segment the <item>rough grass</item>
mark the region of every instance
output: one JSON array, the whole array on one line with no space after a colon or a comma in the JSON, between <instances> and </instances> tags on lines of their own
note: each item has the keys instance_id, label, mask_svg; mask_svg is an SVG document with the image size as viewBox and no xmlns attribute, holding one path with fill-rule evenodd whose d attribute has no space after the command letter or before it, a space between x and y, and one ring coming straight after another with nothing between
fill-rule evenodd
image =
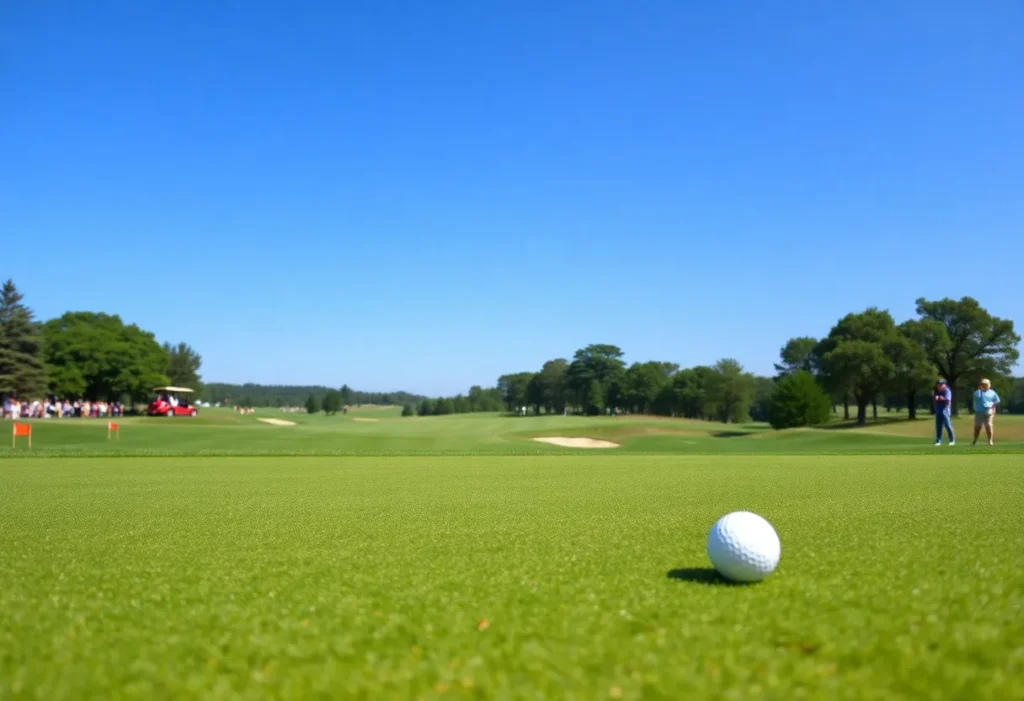
<instances>
[{"instance_id":1,"label":"rough grass","mask_svg":"<svg viewBox=\"0 0 1024 701\"><path fill-rule=\"evenodd\" d=\"M572 699L633 698L1023 698L1024 688L1024 481L1015 455L897 457L639 456L603 454L581 457L24 460L0 462L0 698L532 698ZM708 568L703 539L715 518L734 509L756 510L774 523L783 543L781 566L766 582L751 586L726 586Z\"/></svg>"},{"instance_id":2,"label":"rough grass","mask_svg":"<svg viewBox=\"0 0 1024 701\"><path fill-rule=\"evenodd\" d=\"M161 455L309 455L572 454L585 451L541 444L530 439L540 436L569 436L605 439L621 444L616 453L710 453L891 453L932 451L933 423L930 416L917 421L873 422L866 428L850 428L845 424L830 424L827 428L776 432L761 424L732 425L651 417L508 417L490 413L423 418L402 418L382 410L353 415L322 416L268 411L242 416L226 410L205 410L199 418L122 418L120 441L107 441L106 420L84 419L33 421L34 455L111 455L134 456ZM997 451L1024 452L1024 417L997 416ZM956 425L964 448L969 450L970 418L963 418ZM0 455L29 455L23 441L17 451L10 448L9 437L0 444ZM284 418L298 425L285 427L273 426L257 421L261 417Z\"/></svg>"}]
</instances>

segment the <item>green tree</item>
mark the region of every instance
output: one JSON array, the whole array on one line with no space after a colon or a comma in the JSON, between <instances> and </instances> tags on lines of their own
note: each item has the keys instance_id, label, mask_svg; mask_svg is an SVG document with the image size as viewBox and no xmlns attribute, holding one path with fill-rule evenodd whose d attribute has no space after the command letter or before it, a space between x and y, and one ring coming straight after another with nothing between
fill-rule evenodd
<instances>
[{"instance_id":1,"label":"green tree","mask_svg":"<svg viewBox=\"0 0 1024 701\"><path fill-rule=\"evenodd\" d=\"M715 416L718 420L727 423L741 422L747 418L756 386L756 377L745 371L739 362L733 359L723 359L718 361L714 367L710 390Z\"/></svg>"},{"instance_id":2,"label":"green tree","mask_svg":"<svg viewBox=\"0 0 1024 701\"><path fill-rule=\"evenodd\" d=\"M518 407L527 405L528 391L528 387L534 373L530 372L520 372L518 373L504 375L499 378L497 385L502 397L510 412L515 411Z\"/></svg>"},{"instance_id":3,"label":"green tree","mask_svg":"<svg viewBox=\"0 0 1024 701\"><path fill-rule=\"evenodd\" d=\"M587 412L591 414L603 414L606 408L607 402L604 389L598 380L594 378L591 382L585 396L585 400L584 404L587 408Z\"/></svg>"},{"instance_id":4,"label":"green tree","mask_svg":"<svg viewBox=\"0 0 1024 701\"><path fill-rule=\"evenodd\" d=\"M306 400L305 404L305 408L308 414L315 414L319 412L320 408L320 403L314 394L310 394Z\"/></svg>"},{"instance_id":5,"label":"green tree","mask_svg":"<svg viewBox=\"0 0 1024 701\"><path fill-rule=\"evenodd\" d=\"M797 369L787 373L780 379L768 405L769 424L776 429L781 429L820 424L827 422L831 413L831 398L821 387L809 371L802 369Z\"/></svg>"},{"instance_id":6,"label":"green tree","mask_svg":"<svg viewBox=\"0 0 1024 701\"><path fill-rule=\"evenodd\" d=\"M866 425L867 407L885 385L891 381L895 373L894 363L886 354L885 350L881 344L860 340L841 341L835 348L823 357L823 366L830 377L840 378L850 387L857 405L857 425Z\"/></svg>"},{"instance_id":7,"label":"green tree","mask_svg":"<svg viewBox=\"0 0 1024 701\"><path fill-rule=\"evenodd\" d=\"M631 411L639 413L654 413L658 398L666 387L670 386L672 377L678 370L678 366L674 364L655 361L651 361L643 363L633 363L625 373L624 405Z\"/></svg>"},{"instance_id":8,"label":"green tree","mask_svg":"<svg viewBox=\"0 0 1024 701\"><path fill-rule=\"evenodd\" d=\"M752 420L760 422L768 422L769 418L770 404L777 387L776 381L770 378L764 377L757 377L755 382L754 397L750 409L750 415ZM785 373L788 375L794 373Z\"/></svg>"},{"instance_id":9,"label":"green tree","mask_svg":"<svg viewBox=\"0 0 1024 701\"><path fill-rule=\"evenodd\" d=\"M1019 356L1018 345L1021 339L1014 329L1013 321L993 316L973 298L965 296L958 300L948 298L932 301L921 298L916 300L918 314L924 319L936 321L946 328L945 338L933 338L926 348L929 358L955 394L962 388L962 378L977 376L1009 375ZM951 413L957 414L960 403L955 395Z\"/></svg>"},{"instance_id":10,"label":"green tree","mask_svg":"<svg viewBox=\"0 0 1024 701\"><path fill-rule=\"evenodd\" d=\"M948 340L946 329L941 323L928 319L906 321L898 326L899 335L896 340L888 345L888 352L894 364L893 390L902 394L907 406L909 419L917 419L917 395L932 384L935 378L935 368L926 349L946 347Z\"/></svg>"},{"instance_id":11,"label":"green tree","mask_svg":"<svg viewBox=\"0 0 1024 701\"><path fill-rule=\"evenodd\" d=\"M817 357L815 353L819 340L812 337L797 337L789 340L780 352L781 363L776 363L775 368L780 377L800 370L805 370L814 374L817 369Z\"/></svg>"},{"instance_id":12,"label":"green tree","mask_svg":"<svg viewBox=\"0 0 1024 701\"><path fill-rule=\"evenodd\" d=\"M433 405L433 414L438 416L449 415L454 413L453 401L449 398L443 397L436 400Z\"/></svg>"},{"instance_id":13,"label":"green tree","mask_svg":"<svg viewBox=\"0 0 1024 701\"><path fill-rule=\"evenodd\" d=\"M118 316L88 312L69 312L56 319L52 319L43 324L44 357L50 372L50 388L57 396L82 397L93 401L118 399L125 396L135 401L143 401L149 398L154 387L167 384L168 355L152 334L134 325L125 325Z\"/></svg>"},{"instance_id":14,"label":"green tree","mask_svg":"<svg viewBox=\"0 0 1024 701\"><path fill-rule=\"evenodd\" d=\"M416 412L412 404L405 404L403 407L401 417L408 417L415 416Z\"/></svg>"},{"instance_id":15,"label":"green tree","mask_svg":"<svg viewBox=\"0 0 1024 701\"><path fill-rule=\"evenodd\" d=\"M603 413L606 406L614 407L621 399L621 389L625 375L625 365L622 360L623 352L616 346L608 344L592 344L584 348L577 350L566 372L566 384L575 399L575 403L590 414ZM594 386L595 381L599 386L601 391L595 391Z\"/></svg>"},{"instance_id":16,"label":"green tree","mask_svg":"<svg viewBox=\"0 0 1024 701\"><path fill-rule=\"evenodd\" d=\"M34 321L32 311L22 303L24 297L17 289L12 280L8 279L0 290L0 396L12 395L21 399L37 399L46 390L47 378L43 352L43 341L38 324Z\"/></svg>"},{"instance_id":17,"label":"green tree","mask_svg":"<svg viewBox=\"0 0 1024 701\"><path fill-rule=\"evenodd\" d=\"M687 418L710 418L709 393L712 389L714 370L707 366L696 366L698 367L681 370L673 376L671 398L673 404L671 414Z\"/></svg>"},{"instance_id":18,"label":"green tree","mask_svg":"<svg viewBox=\"0 0 1024 701\"><path fill-rule=\"evenodd\" d=\"M539 415L544 402L543 388L540 377L540 373L534 373L531 377L527 384L526 393L526 401L527 405L533 407L534 413Z\"/></svg>"},{"instance_id":19,"label":"green tree","mask_svg":"<svg viewBox=\"0 0 1024 701\"><path fill-rule=\"evenodd\" d=\"M559 358L545 362L541 370L536 377L536 382L539 388L541 403L548 412L562 413L565 409L568 402L568 389L566 385L566 375L569 365L567 359Z\"/></svg>"},{"instance_id":20,"label":"green tree","mask_svg":"<svg viewBox=\"0 0 1024 701\"><path fill-rule=\"evenodd\" d=\"M863 312L847 314L831 329L829 335L819 343L815 350L820 368L821 380L826 390L834 396L852 396L857 404L859 425L866 423L866 409L891 382L895 373L895 366L888 354L891 345L897 341L899 334L894 321L888 311L872 307ZM840 350L841 346L848 343L856 344Z\"/></svg>"},{"instance_id":21,"label":"green tree","mask_svg":"<svg viewBox=\"0 0 1024 701\"><path fill-rule=\"evenodd\" d=\"M326 392L322 400L321 407L323 411L326 415L335 415L341 409L342 405L341 396L340 392L332 389Z\"/></svg>"},{"instance_id":22,"label":"green tree","mask_svg":"<svg viewBox=\"0 0 1024 701\"><path fill-rule=\"evenodd\" d=\"M420 417L428 416L432 416L434 409L432 400L427 399L423 399L420 403L418 409L418 413Z\"/></svg>"},{"instance_id":23,"label":"green tree","mask_svg":"<svg viewBox=\"0 0 1024 701\"><path fill-rule=\"evenodd\" d=\"M340 399L343 405L351 405L353 397L353 391L347 384L343 384L340 390ZM383 402L382 400L381 404L386 404L389 402Z\"/></svg>"},{"instance_id":24,"label":"green tree","mask_svg":"<svg viewBox=\"0 0 1024 701\"><path fill-rule=\"evenodd\" d=\"M182 342L175 345L166 342L163 347L168 359L166 374L170 384L194 389L198 392L202 388L199 372L201 365L201 356L187 344Z\"/></svg>"}]
</instances>

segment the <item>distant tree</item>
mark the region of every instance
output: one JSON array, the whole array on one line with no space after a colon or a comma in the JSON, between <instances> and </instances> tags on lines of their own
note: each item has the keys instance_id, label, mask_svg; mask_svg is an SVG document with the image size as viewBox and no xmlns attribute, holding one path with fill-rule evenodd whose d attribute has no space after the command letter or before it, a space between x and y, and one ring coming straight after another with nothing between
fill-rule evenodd
<instances>
[{"instance_id":1,"label":"distant tree","mask_svg":"<svg viewBox=\"0 0 1024 701\"><path fill-rule=\"evenodd\" d=\"M404 417L408 417L415 416L416 412L412 404L404 404L401 416Z\"/></svg>"},{"instance_id":2,"label":"distant tree","mask_svg":"<svg viewBox=\"0 0 1024 701\"><path fill-rule=\"evenodd\" d=\"M125 396L134 401L144 401L151 396L153 388L167 384L168 355L163 346L157 342L153 334L133 325L125 325L118 316L91 312L68 312L58 318L49 320L43 325L44 357L50 371L50 389L55 394L66 397L81 397L94 401L118 399Z\"/></svg>"},{"instance_id":3,"label":"distant tree","mask_svg":"<svg viewBox=\"0 0 1024 701\"><path fill-rule=\"evenodd\" d=\"M678 370L678 366L670 363L652 361L643 363L633 363L625 373L624 404L630 411L641 413L654 413L656 403L663 390L671 384L672 377Z\"/></svg>"},{"instance_id":4,"label":"distant tree","mask_svg":"<svg viewBox=\"0 0 1024 701\"><path fill-rule=\"evenodd\" d=\"M896 370L895 364L890 356L893 344L898 343L900 334L889 312L872 307L862 312L848 314L838 321L829 334L818 346L815 352L819 354L822 380L829 393L847 392L856 400L858 412L857 421L860 425L866 424L867 408L893 380Z\"/></svg>"},{"instance_id":5,"label":"distant tree","mask_svg":"<svg viewBox=\"0 0 1024 701\"><path fill-rule=\"evenodd\" d=\"M1024 377L1019 378L1014 378L1011 383L1011 387L1006 400L1006 411L1015 414L1024 414Z\"/></svg>"},{"instance_id":6,"label":"distant tree","mask_svg":"<svg viewBox=\"0 0 1024 701\"><path fill-rule=\"evenodd\" d=\"M711 413L709 405L710 399L709 394L712 390L714 370L706 365L693 368L681 370L673 377L672 386L672 397L674 401L673 415L688 418L709 418Z\"/></svg>"},{"instance_id":7,"label":"distant tree","mask_svg":"<svg viewBox=\"0 0 1024 701\"><path fill-rule=\"evenodd\" d=\"M527 384L526 393L526 404L532 407L535 414L539 415L544 402L543 390L539 373L535 373L530 378Z\"/></svg>"},{"instance_id":8,"label":"distant tree","mask_svg":"<svg viewBox=\"0 0 1024 701\"><path fill-rule=\"evenodd\" d=\"M622 389L625 377L625 363L621 360L623 353L619 347L608 344L592 344L584 348L577 350L566 372L566 383L577 405L583 407L586 414L602 413L607 405L613 407L621 401ZM595 391L594 382L599 386L599 391Z\"/></svg>"},{"instance_id":9,"label":"distant tree","mask_svg":"<svg viewBox=\"0 0 1024 701\"><path fill-rule=\"evenodd\" d=\"M340 389L340 399L343 405L351 405L353 397L353 390L345 383ZM390 402L383 402L382 400L382 404L387 404Z\"/></svg>"},{"instance_id":10,"label":"distant tree","mask_svg":"<svg viewBox=\"0 0 1024 701\"><path fill-rule=\"evenodd\" d=\"M588 414L596 415L604 413L606 406L605 390L599 380L593 378L586 393L585 398L584 405Z\"/></svg>"},{"instance_id":11,"label":"distant tree","mask_svg":"<svg viewBox=\"0 0 1024 701\"><path fill-rule=\"evenodd\" d=\"M559 358L545 362L541 371L534 377L540 393L540 402L548 412L562 413L565 409L568 402L568 389L566 385L566 375L569 365L567 359Z\"/></svg>"},{"instance_id":12,"label":"distant tree","mask_svg":"<svg viewBox=\"0 0 1024 701\"><path fill-rule=\"evenodd\" d=\"M857 424L866 425L867 407L882 388L894 377L896 367L881 344L858 340L840 342L836 348L824 356L824 364L828 369L829 376L843 379L849 382L857 405Z\"/></svg>"},{"instance_id":13,"label":"distant tree","mask_svg":"<svg viewBox=\"0 0 1024 701\"><path fill-rule=\"evenodd\" d=\"M418 408L418 412L419 416L430 416L433 414L434 410L433 402L428 399L423 399L420 403Z\"/></svg>"},{"instance_id":14,"label":"distant tree","mask_svg":"<svg viewBox=\"0 0 1024 701\"><path fill-rule=\"evenodd\" d=\"M942 323L929 319L907 321L899 325L898 330L899 334L896 340L888 344L887 351L894 364L893 390L902 393L908 412L908 419L917 419L917 395L931 386L935 379L936 370L929 357L927 349L945 347L949 341L946 330Z\"/></svg>"},{"instance_id":15,"label":"distant tree","mask_svg":"<svg viewBox=\"0 0 1024 701\"><path fill-rule=\"evenodd\" d=\"M248 395L244 395L238 400L237 405L241 408L249 409L254 407L255 403L252 397Z\"/></svg>"},{"instance_id":16,"label":"distant tree","mask_svg":"<svg viewBox=\"0 0 1024 701\"><path fill-rule=\"evenodd\" d=\"M518 407L527 405L527 399L528 387L534 373L530 372L521 372L500 376L497 385L502 397L510 412L515 411Z\"/></svg>"},{"instance_id":17,"label":"distant tree","mask_svg":"<svg viewBox=\"0 0 1024 701\"><path fill-rule=\"evenodd\" d=\"M305 408L308 414L315 414L319 412L320 408L320 404L314 394L310 394L306 400L305 404Z\"/></svg>"},{"instance_id":18,"label":"distant tree","mask_svg":"<svg viewBox=\"0 0 1024 701\"><path fill-rule=\"evenodd\" d=\"M1013 321L993 316L973 298L964 296L959 301L949 298L933 301L917 298L917 313L923 318L941 323L946 328L946 337L932 337L926 348L929 358L956 394L962 387L961 382L964 377L1001 375L1008 376L1020 355L1017 347L1021 339L1014 329ZM961 403L955 395L951 413L956 414Z\"/></svg>"},{"instance_id":19,"label":"distant tree","mask_svg":"<svg viewBox=\"0 0 1024 701\"><path fill-rule=\"evenodd\" d=\"M201 356L187 344L182 342L175 345L166 342L163 347L168 359L166 374L171 385L187 387L199 391L201 387L201 379L199 372L201 365Z\"/></svg>"},{"instance_id":20,"label":"distant tree","mask_svg":"<svg viewBox=\"0 0 1024 701\"><path fill-rule=\"evenodd\" d=\"M43 352L43 338L40 332L40 326L34 320L32 311L22 303L24 297L17 289L12 280L8 279L0 289L0 396L12 395L22 399L39 399L46 389L47 375Z\"/></svg>"},{"instance_id":21,"label":"distant tree","mask_svg":"<svg viewBox=\"0 0 1024 701\"><path fill-rule=\"evenodd\" d=\"M747 417L756 387L756 379L752 374L745 372L741 364L733 359L721 359L713 368L714 373L711 384L711 391L717 420L727 423L743 422Z\"/></svg>"},{"instance_id":22,"label":"distant tree","mask_svg":"<svg viewBox=\"0 0 1024 701\"><path fill-rule=\"evenodd\" d=\"M771 399L775 392L777 387L776 381L770 378L764 377L756 377L754 391L753 401L750 408L750 416L752 420L759 422L768 422Z\"/></svg>"},{"instance_id":23,"label":"distant tree","mask_svg":"<svg viewBox=\"0 0 1024 701\"><path fill-rule=\"evenodd\" d=\"M789 340L780 352L781 363L775 364L775 368L780 376L787 375L802 369L814 373L817 365L815 351L819 341L812 337L797 337Z\"/></svg>"},{"instance_id":24,"label":"distant tree","mask_svg":"<svg viewBox=\"0 0 1024 701\"><path fill-rule=\"evenodd\" d=\"M342 407L341 393L335 390L329 390L324 396L322 400L321 407L323 411L326 415L335 415Z\"/></svg>"},{"instance_id":25,"label":"distant tree","mask_svg":"<svg viewBox=\"0 0 1024 701\"><path fill-rule=\"evenodd\" d=\"M779 381L775 391L768 403L769 424L776 429L781 429L820 424L827 422L831 414L831 401L829 396L821 387L809 371L798 369L784 375Z\"/></svg>"},{"instance_id":26,"label":"distant tree","mask_svg":"<svg viewBox=\"0 0 1024 701\"><path fill-rule=\"evenodd\" d=\"M433 414L438 416L447 415L454 413L454 409L452 399L443 397L436 400L433 405Z\"/></svg>"}]
</instances>

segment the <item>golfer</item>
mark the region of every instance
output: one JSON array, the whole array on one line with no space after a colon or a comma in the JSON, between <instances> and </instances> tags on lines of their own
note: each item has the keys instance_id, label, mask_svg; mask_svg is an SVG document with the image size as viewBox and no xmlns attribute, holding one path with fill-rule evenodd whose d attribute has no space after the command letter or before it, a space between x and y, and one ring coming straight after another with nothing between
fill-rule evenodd
<instances>
[{"instance_id":1,"label":"golfer","mask_svg":"<svg viewBox=\"0 0 1024 701\"><path fill-rule=\"evenodd\" d=\"M940 446L942 442L942 433L944 427L947 432L949 437L949 446L955 445L955 437L950 418L952 395L951 391L944 379L940 379L937 383L934 397L935 407L935 419L936 437L935 446Z\"/></svg>"},{"instance_id":2,"label":"golfer","mask_svg":"<svg viewBox=\"0 0 1024 701\"><path fill-rule=\"evenodd\" d=\"M994 434L993 421L997 405L1001 402L998 394L991 387L989 379L982 379L979 384L979 388L974 392L974 404L975 416L973 445L977 443L982 427L984 427L988 438L988 442L990 446L994 445Z\"/></svg>"}]
</instances>

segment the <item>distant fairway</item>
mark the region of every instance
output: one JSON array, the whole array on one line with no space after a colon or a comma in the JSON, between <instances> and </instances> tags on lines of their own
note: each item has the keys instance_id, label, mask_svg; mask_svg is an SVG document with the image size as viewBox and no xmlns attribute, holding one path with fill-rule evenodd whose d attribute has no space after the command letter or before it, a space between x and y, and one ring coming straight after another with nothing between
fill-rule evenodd
<instances>
[{"instance_id":1,"label":"distant fairway","mask_svg":"<svg viewBox=\"0 0 1024 701\"><path fill-rule=\"evenodd\" d=\"M764 425L734 425L653 417L588 417L568 416L512 417L493 414L468 414L439 417L399 417L400 409L374 407L369 410L329 416L266 410L243 416L228 410L208 409L196 418L120 418L121 440L107 441L105 419L34 420L33 424L34 455L417 455L450 454L568 454L588 451L548 445L531 439L538 437L584 437L616 442L615 453L774 453L933 452L933 418L927 415L916 421L881 419L862 429L839 423L822 428L776 432ZM998 451L1024 451L1024 417L1001 415L996 419ZM972 424L969 416L957 420L958 447L968 447ZM295 426L276 426L261 422L260 417L296 422ZM12 454L9 439L0 442L0 456ZM25 456L24 446L12 453Z\"/></svg>"}]
</instances>

